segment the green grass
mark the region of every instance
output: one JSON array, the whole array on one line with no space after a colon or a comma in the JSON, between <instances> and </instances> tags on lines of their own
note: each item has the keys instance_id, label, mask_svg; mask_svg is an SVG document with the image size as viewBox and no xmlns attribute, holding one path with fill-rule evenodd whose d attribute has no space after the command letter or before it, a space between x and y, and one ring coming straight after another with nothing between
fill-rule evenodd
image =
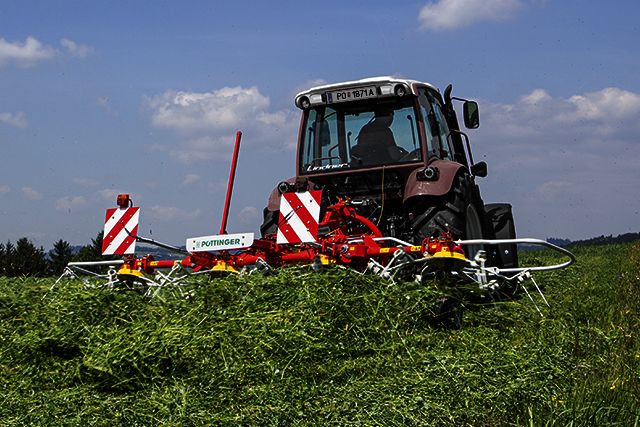
<instances>
[{"instance_id":1,"label":"green grass","mask_svg":"<svg viewBox=\"0 0 640 427\"><path fill-rule=\"evenodd\" d=\"M432 321L439 291L429 284L402 283L395 285L337 268L319 273L304 268L287 269L274 276L230 277L192 285L193 297L185 300L165 291L150 300L135 292L84 288L76 282L63 282L50 291L53 279L0 279L0 425L15 425L407 425L640 426L640 245L614 245L576 249L579 262L566 270L536 275L551 305L541 318L527 298L467 308L462 329L439 328ZM545 263L552 255L535 252L521 256L528 263Z\"/></svg>"}]
</instances>

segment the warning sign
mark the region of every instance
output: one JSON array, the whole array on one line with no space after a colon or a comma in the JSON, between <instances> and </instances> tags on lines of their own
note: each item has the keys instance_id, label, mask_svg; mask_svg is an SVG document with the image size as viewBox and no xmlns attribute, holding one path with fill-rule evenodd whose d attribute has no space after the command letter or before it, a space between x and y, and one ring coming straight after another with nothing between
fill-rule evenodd
<instances>
[{"instance_id":1,"label":"warning sign","mask_svg":"<svg viewBox=\"0 0 640 427\"><path fill-rule=\"evenodd\" d=\"M284 193L281 198L277 237L276 243L280 244L308 242L315 242L317 238L321 199L322 190L297 193Z\"/></svg>"},{"instance_id":2,"label":"warning sign","mask_svg":"<svg viewBox=\"0 0 640 427\"><path fill-rule=\"evenodd\" d=\"M107 209L105 221L104 232L102 246L102 255L113 255L134 254L139 218L139 207L132 207L130 208L115 208Z\"/></svg>"}]
</instances>

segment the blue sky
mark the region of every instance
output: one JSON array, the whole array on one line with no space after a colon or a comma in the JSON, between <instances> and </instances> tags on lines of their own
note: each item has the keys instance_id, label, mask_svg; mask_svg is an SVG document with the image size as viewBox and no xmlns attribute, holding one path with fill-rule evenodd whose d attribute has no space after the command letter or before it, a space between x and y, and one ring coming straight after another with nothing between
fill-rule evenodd
<instances>
[{"instance_id":1,"label":"blue sky","mask_svg":"<svg viewBox=\"0 0 640 427\"><path fill-rule=\"evenodd\" d=\"M229 227L230 232L256 231L269 192L278 181L294 174L294 150L299 115L293 104L293 95L307 86L379 75L393 75L431 82L441 88L453 82L455 95L479 100L481 111L481 128L470 132L475 158L487 161L490 175L480 181L485 202L509 201L513 204L519 236L579 238L640 231L640 167L640 57L638 53L640 4L636 1L504 0L326 1L316 4L298 1L268 2L74 1L34 2L2 1L0 16L0 242L26 236L47 248L60 237L74 244L86 244L102 227L105 208L114 206L116 193L128 191L141 210L140 234L178 244L188 237L210 234L218 231L235 130L244 131Z\"/></svg>"}]
</instances>

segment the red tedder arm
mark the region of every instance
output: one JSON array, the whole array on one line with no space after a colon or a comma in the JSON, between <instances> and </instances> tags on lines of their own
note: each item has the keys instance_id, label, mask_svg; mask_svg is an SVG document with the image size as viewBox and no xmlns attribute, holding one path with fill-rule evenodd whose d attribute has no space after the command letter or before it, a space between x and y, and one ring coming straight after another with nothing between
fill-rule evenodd
<instances>
[{"instance_id":1,"label":"red tedder arm","mask_svg":"<svg viewBox=\"0 0 640 427\"><path fill-rule=\"evenodd\" d=\"M219 234L227 234L226 228L232 194L236 168L238 159L239 149L242 133L241 131L237 131L232 161L225 202L221 225Z\"/></svg>"}]
</instances>

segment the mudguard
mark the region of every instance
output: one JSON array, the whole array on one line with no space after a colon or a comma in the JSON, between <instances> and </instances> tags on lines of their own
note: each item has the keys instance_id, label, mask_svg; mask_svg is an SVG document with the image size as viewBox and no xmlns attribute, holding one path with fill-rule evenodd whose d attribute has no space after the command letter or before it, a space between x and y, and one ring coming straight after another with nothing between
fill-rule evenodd
<instances>
[{"instance_id":1,"label":"mudguard","mask_svg":"<svg viewBox=\"0 0 640 427\"><path fill-rule=\"evenodd\" d=\"M415 198L422 196L441 196L447 194L451 189L455 178L460 169L465 167L459 163L446 160L436 160L429 163L429 167L437 168L438 172L437 180L418 180L417 175L423 169L417 169L412 172L408 178L405 187L403 202L405 204Z\"/></svg>"},{"instance_id":2,"label":"mudguard","mask_svg":"<svg viewBox=\"0 0 640 427\"><path fill-rule=\"evenodd\" d=\"M280 208L280 198L281 194L277 187L275 187L270 194L268 200L266 208L270 211L278 211ZM295 183L296 178L292 177L285 180L285 182L292 184Z\"/></svg>"},{"instance_id":3,"label":"mudguard","mask_svg":"<svg viewBox=\"0 0 640 427\"><path fill-rule=\"evenodd\" d=\"M308 191L320 188L314 185L314 183L307 179L303 179L292 177L283 181L292 185L296 185L297 191ZM272 190L269 196L267 204L267 210L272 211L278 211L280 208L280 202L281 194L277 187Z\"/></svg>"}]
</instances>

